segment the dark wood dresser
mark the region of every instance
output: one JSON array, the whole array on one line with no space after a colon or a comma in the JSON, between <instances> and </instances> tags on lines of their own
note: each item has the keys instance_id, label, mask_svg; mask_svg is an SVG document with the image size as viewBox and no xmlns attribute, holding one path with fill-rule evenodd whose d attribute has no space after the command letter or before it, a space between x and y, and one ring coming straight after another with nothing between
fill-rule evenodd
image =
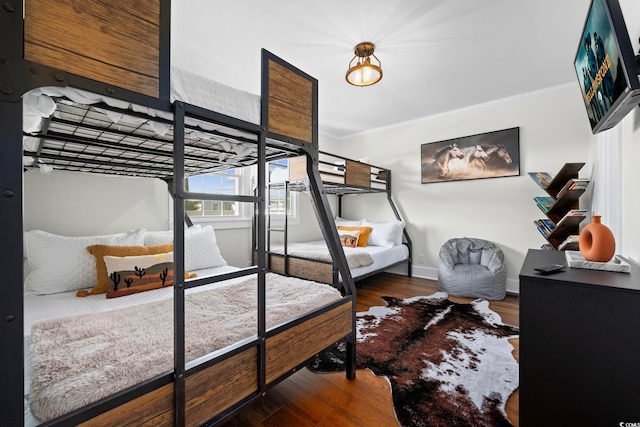
<instances>
[{"instance_id":1,"label":"dark wood dresser","mask_svg":"<svg viewBox=\"0 0 640 427\"><path fill-rule=\"evenodd\" d=\"M567 265L564 252L549 250L529 250L520 273L520 378L519 417L521 427L560 426L603 426L640 425L640 266L627 260L632 265L630 273L610 272L572 268L550 275L541 275L533 269L555 263Z\"/></svg>"}]
</instances>

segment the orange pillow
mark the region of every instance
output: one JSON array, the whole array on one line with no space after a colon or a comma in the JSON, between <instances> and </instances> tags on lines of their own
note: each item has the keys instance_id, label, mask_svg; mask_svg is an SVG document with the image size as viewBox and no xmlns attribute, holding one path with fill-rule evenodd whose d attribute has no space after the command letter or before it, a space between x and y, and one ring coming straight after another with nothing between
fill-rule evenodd
<instances>
[{"instance_id":1,"label":"orange pillow","mask_svg":"<svg viewBox=\"0 0 640 427\"><path fill-rule=\"evenodd\" d=\"M364 226L366 227L354 227L342 226L338 226L336 229L346 231L359 231L360 233L358 239L357 246L366 247L369 235L372 231L372 227Z\"/></svg>"},{"instance_id":2,"label":"orange pillow","mask_svg":"<svg viewBox=\"0 0 640 427\"><path fill-rule=\"evenodd\" d=\"M104 256L111 256L120 257L146 255L152 255L165 253L173 251L173 243L150 246L123 246L101 245L94 245L87 247L88 252L92 254L95 258L97 275L97 284L90 291L82 290L78 291L76 295L79 297L83 297L94 294L106 293L109 288L109 279L106 265L104 260Z\"/></svg>"}]
</instances>

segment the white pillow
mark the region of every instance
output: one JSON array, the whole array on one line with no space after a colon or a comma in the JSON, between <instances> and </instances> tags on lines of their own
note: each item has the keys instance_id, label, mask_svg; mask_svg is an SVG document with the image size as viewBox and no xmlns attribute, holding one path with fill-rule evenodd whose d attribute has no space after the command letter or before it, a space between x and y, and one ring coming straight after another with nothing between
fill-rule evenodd
<instances>
[{"instance_id":1,"label":"white pillow","mask_svg":"<svg viewBox=\"0 0 640 427\"><path fill-rule=\"evenodd\" d=\"M228 265L222 256L219 250L214 230L212 226L199 227L201 225L196 225L185 230L185 252L184 256L185 268L190 274L194 270L223 266ZM173 231L164 231L162 232L148 232L145 236L145 245L150 246L169 243L173 242Z\"/></svg>"},{"instance_id":2,"label":"white pillow","mask_svg":"<svg viewBox=\"0 0 640 427\"><path fill-rule=\"evenodd\" d=\"M191 273L195 270L224 266L228 264L221 255L217 244L214 230L212 226L205 226L198 231L185 234L185 269Z\"/></svg>"},{"instance_id":3,"label":"white pillow","mask_svg":"<svg viewBox=\"0 0 640 427\"><path fill-rule=\"evenodd\" d=\"M94 257L87 251L87 247L96 244L130 246L144 245L144 230L136 230L132 232L98 236L69 237L52 234L41 230L33 230L25 233L25 245L28 265L30 270L25 279L25 294L30 295L40 295L64 292L95 287L97 283L96 263Z\"/></svg>"},{"instance_id":4,"label":"white pillow","mask_svg":"<svg viewBox=\"0 0 640 427\"><path fill-rule=\"evenodd\" d=\"M144 240L144 246L152 246L171 243L173 242L173 230L166 231L145 231ZM200 223L192 226L185 229L185 235L194 232L199 231L201 228Z\"/></svg>"},{"instance_id":5,"label":"white pillow","mask_svg":"<svg viewBox=\"0 0 640 427\"><path fill-rule=\"evenodd\" d=\"M371 232L368 239L368 245L387 247L391 247L402 244L402 238L404 226L404 221L395 220L390 222L375 223L365 219L362 222L362 226L368 226L372 228Z\"/></svg>"},{"instance_id":6,"label":"white pillow","mask_svg":"<svg viewBox=\"0 0 640 427\"><path fill-rule=\"evenodd\" d=\"M351 220L342 218L338 216L335 217L335 222L336 226L337 226L358 227L362 225L363 220Z\"/></svg>"}]
</instances>

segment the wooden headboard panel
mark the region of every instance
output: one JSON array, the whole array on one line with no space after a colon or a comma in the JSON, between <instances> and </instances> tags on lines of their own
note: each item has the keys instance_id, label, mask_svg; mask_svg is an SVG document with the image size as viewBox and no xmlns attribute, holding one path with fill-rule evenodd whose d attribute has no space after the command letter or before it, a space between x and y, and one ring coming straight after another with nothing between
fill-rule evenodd
<instances>
[{"instance_id":1,"label":"wooden headboard panel","mask_svg":"<svg viewBox=\"0 0 640 427\"><path fill-rule=\"evenodd\" d=\"M317 82L318 81L263 49L263 70L262 95L263 111L266 101L266 119L263 112L263 124L267 123L267 131L308 144L317 148Z\"/></svg>"},{"instance_id":2,"label":"wooden headboard panel","mask_svg":"<svg viewBox=\"0 0 640 427\"><path fill-rule=\"evenodd\" d=\"M113 0L106 2L91 0L64 0L60 1L38 0L25 0L24 37L24 58L31 61L156 98L160 97L160 0Z\"/></svg>"}]
</instances>

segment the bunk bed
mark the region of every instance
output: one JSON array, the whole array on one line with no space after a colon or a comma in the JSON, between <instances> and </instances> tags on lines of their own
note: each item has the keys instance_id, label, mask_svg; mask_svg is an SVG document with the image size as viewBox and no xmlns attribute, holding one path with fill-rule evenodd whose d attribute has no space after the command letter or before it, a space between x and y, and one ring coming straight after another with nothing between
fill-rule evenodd
<instances>
[{"instance_id":1,"label":"bunk bed","mask_svg":"<svg viewBox=\"0 0 640 427\"><path fill-rule=\"evenodd\" d=\"M365 233L353 247L342 245L352 278L356 281L360 281L399 264L406 264L408 277L412 275L412 241L392 197L391 186L391 170L319 150L318 168L325 192L337 197L337 214L334 221L339 231L348 230ZM325 241L297 242L289 242L288 231L288 222L285 217L281 227L271 226L271 216L267 217L267 266L272 271L340 286L341 278L337 262L330 256ZM386 222L375 222L364 219L343 219L343 197L348 196L372 193L384 194L395 218ZM309 177L307 173L307 160L305 157L290 158L288 170L276 169L269 176L269 190L305 192L309 189ZM280 234L280 238L271 239L273 232Z\"/></svg>"},{"instance_id":2,"label":"bunk bed","mask_svg":"<svg viewBox=\"0 0 640 427\"><path fill-rule=\"evenodd\" d=\"M266 50L262 51L262 91L257 110L261 114L238 117L207 102L220 100L219 89L197 89L196 94L213 94L194 99L187 97L188 87L180 77L187 72L170 68L170 1L146 0L143 7L125 2L107 3L89 1L48 3L41 0L28 0L16 3L5 3L0 11L0 185L0 230L5 238L0 263L4 279L0 309L0 338L3 343L0 364L3 386L0 396L0 419L8 425L24 425L29 408L25 404L24 356L37 357L40 367L54 362L44 353L26 355L23 349L25 334L56 334L60 324L104 325L101 314L94 310L64 318L26 318L22 263L23 251L22 172L29 168L156 178L166 181L175 205L171 249L174 271L185 272L185 199L226 200L253 203L257 212L265 211L265 165L268 160L302 156L307 159L308 186L331 256L337 260L344 287L342 293L307 281L295 282L296 286L323 287L329 296L318 305L302 308L292 317L279 317L269 301L273 282L286 281L266 271L265 215L257 216L256 265L247 268L201 272L195 279L175 273L172 288L147 291L117 299L162 293L158 300L142 307L132 302L133 312L159 311L165 315L162 326L170 338L159 351L169 354L169 365L149 369L148 376L124 387L94 397L41 421L48 425L216 425L226 422L237 410L261 397L269 388L302 367L312 356L345 338L347 342L347 378L355 379L355 291L319 175L317 136L317 81ZM193 297L212 291L234 294L239 282L249 280L256 306L247 313L252 328L238 339L218 346L208 343L199 351L191 352L189 334ZM187 176L241 166L257 165L258 189L256 196L236 196L187 192L183 184ZM224 329L224 320L216 319L204 329ZM106 308L128 318L130 307ZM103 296L90 295L83 304L91 305ZM296 295L287 295L286 303L296 304ZM62 395L57 400L72 401L74 396ZM225 309L233 311L237 302L229 302ZM114 370L124 375L129 369L125 366ZM119 365L117 360L107 360L103 363ZM205 304L203 314L214 310Z\"/></svg>"}]
</instances>

